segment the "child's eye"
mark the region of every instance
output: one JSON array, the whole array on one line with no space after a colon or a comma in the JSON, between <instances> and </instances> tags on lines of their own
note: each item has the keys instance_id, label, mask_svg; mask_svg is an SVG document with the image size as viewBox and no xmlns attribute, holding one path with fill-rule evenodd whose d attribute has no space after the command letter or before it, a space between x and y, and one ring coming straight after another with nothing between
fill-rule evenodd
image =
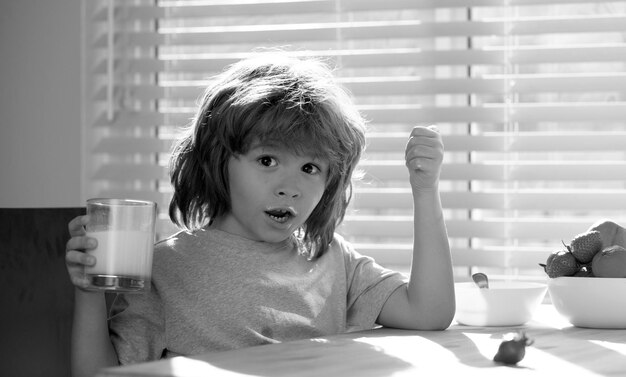
<instances>
[{"instance_id":1,"label":"child's eye","mask_svg":"<svg viewBox=\"0 0 626 377\"><path fill-rule=\"evenodd\" d=\"M302 171L303 171L308 174L318 174L321 172L320 168L313 164L308 163L310 164L306 164L302 167Z\"/></svg>"},{"instance_id":2,"label":"child's eye","mask_svg":"<svg viewBox=\"0 0 626 377\"><path fill-rule=\"evenodd\" d=\"M277 163L275 159L269 156L263 156L257 159L257 161L262 165L267 167L271 167L276 166Z\"/></svg>"}]
</instances>

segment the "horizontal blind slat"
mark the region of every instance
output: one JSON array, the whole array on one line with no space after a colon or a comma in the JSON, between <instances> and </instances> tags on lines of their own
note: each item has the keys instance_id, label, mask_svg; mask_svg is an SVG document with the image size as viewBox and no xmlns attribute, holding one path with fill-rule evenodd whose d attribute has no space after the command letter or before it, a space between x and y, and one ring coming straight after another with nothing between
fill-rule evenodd
<instances>
[{"instance_id":1,"label":"horizontal blind slat","mask_svg":"<svg viewBox=\"0 0 626 377\"><path fill-rule=\"evenodd\" d=\"M623 181L626 176L626 162L586 161L570 162L572 161L559 161L555 162L543 161L519 163L513 162L508 163L500 162L487 164L473 163L444 163L441 174L441 180L480 181L576 181L582 180L601 181ZM403 159L394 161L364 161L359 166L365 173L365 179L376 181L381 180L401 181L406 180L407 172Z\"/></svg>"},{"instance_id":2,"label":"horizontal blind slat","mask_svg":"<svg viewBox=\"0 0 626 377\"><path fill-rule=\"evenodd\" d=\"M428 107L417 105L363 105L358 107L374 122L394 122L413 123L417 121L424 123L456 122L463 123L475 122L498 123L507 118L511 122L518 122L522 123L547 121L562 122L601 121L607 122L612 121L620 122L626 119L626 104L617 102L593 103L571 102L573 103L535 103L515 104L508 107L498 104L481 107Z\"/></svg>"},{"instance_id":3,"label":"horizontal blind slat","mask_svg":"<svg viewBox=\"0 0 626 377\"><path fill-rule=\"evenodd\" d=\"M168 176L167 167L147 163L130 163L114 163L104 164L94 173L92 178L96 180L119 181L144 181L167 180Z\"/></svg>"},{"instance_id":4,"label":"horizontal blind slat","mask_svg":"<svg viewBox=\"0 0 626 377\"><path fill-rule=\"evenodd\" d=\"M490 65L499 65L505 50L500 48L465 50L437 50L413 48L357 49L330 49L324 51L292 52L296 56L309 55L333 60L340 59L342 68L361 67L445 66ZM595 45L589 44L545 47L541 46L519 46L509 50L511 64L528 64L582 62L621 62L626 60L626 43L604 43ZM149 58L138 56L116 56L116 66L124 66L125 71L131 73L150 73L171 71L188 72L202 72L219 71L225 66L250 55L250 51L233 53L203 53L189 54L179 57ZM89 71L95 74L106 74L106 61L102 59Z\"/></svg>"},{"instance_id":5,"label":"horizontal blind slat","mask_svg":"<svg viewBox=\"0 0 626 377\"><path fill-rule=\"evenodd\" d=\"M382 95L394 95L398 96L448 94L524 94L548 92L583 92L604 91L621 92L626 93L626 73L615 72L614 74L607 73L600 75L558 75L551 76L545 75L525 76L513 75L502 77L467 78L447 79L434 79L409 76L365 77L355 77L337 80L342 84L355 96ZM126 84L121 87L141 100L155 100L169 96L182 99L191 100L196 99L208 82L177 82L173 81L160 86L147 84L140 85ZM102 88L98 93L95 98L102 100L106 99L106 88ZM505 90L505 83L510 84L509 88Z\"/></svg>"},{"instance_id":6,"label":"horizontal blind slat","mask_svg":"<svg viewBox=\"0 0 626 377\"><path fill-rule=\"evenodd\" d=\"M321 0L263 1L256 2L231 0L227 3L225 3L194 5L195 4L184 5L158 6L125 4L121 1L117 7L123 7L123 12L120 10L120 16L130 20L157 20L163 18L171 19L188 18L215 17L238 16L249 16L287 14L292 13L296 14L309 13L326 13L335 11L335 1ZM102 11L93 17L97 20L102 20L106 18Z\"/></svg>"},{"instance_id":7,"label":"horizontal blind slat","mask_svg":"<svg viewBox=\"0 0 626 377\"><path fill-rule=\"evenodd\" d=\"M449 209L487 209L526 210L587 210L598 211L602 210L613 211L617 208L626 208L626 190L619 192L592 190L581 192L565 192L561 191L553 192L520 192L513 190L509 192L440 192L443 207ZM396 208L401 209L412 209L412 195L410 189L360 189L356 188L353 200L353 206L360 208L387 210Z\"/></svg>"},{"instance_id":8,"label":"horizontal blind slat","mask_svg":"<svg viewBox=\"0 0 626 377\"><path fill-rule=\"evenodd\" d=\"M262 1L257 2L230 0L226 2L210 4L184 4L173 2L171 4L137 5L131 2L116 2L116 8L120 9L118 15L125 18L142 21L147 21L166 17L170 19L185 18L218 17L248 15L264 15L310 13L323 13L330 12L336 9L336 2L332 0L318 0ZM344 11L374 11L378 10L431 9L479 7L499 7L503 6L502 0L389 0L382 2L378 0L341 0L341 6ZM523 6L589 3L587 0L511 0L506 3L515 6ZM97 21L106 19L106 9L101 9L93 15L92 20ZM595 0L598 4L615 2L613 0Z\"/></svg>"},{"instance_id":9,"label":"horizontal blind slat","mask_svg":"<svg viewBox=\"0 0 626 377\"><path fill-rule=\"evenodd\" d=\"M613 121L620 122L626 119L626 103L615 102L595 103L571 102L573 103L536 103L518 104L507 107L499 104L487 105L483 107L431 107L409 104L387 105L358 105L357 108L373 123L401 123L414 124L415 122L428 123L456 122L461 123L477 122L496 123L502 122L507 111L509 119L513 122L535 122L548 121L571 122L594 121L609 122ZM113 122L109 121L104 113L100 114L94 122L96 126L149 126L169 124L180 125L186 125L193 117L192 108L188 111L166 112L136 111L122 110L118 111Z\"/></svg>"},{"instance_id":10,"label":"horizontal blind slat","mask_svg":"<svg viewBox=\"0 0 626 377\"><path fill-rule=\"evenodd\" d=\"M508 0L504 2L501 0L390 0L382 2L379 0L341 0L344 8L351 10L383 10L388 8L386 3L389 3L389 7L394 8L399 7L407 9L411 8L422 9L464 8L473 7L502 7L507 5L514 6L556 5L561 4L586 4L591 2L588 0ZM594 2L598 4L615 2L613 0L599 0Z\"/></svg>"},{"instance_id":11,"label":"horizontal blind slat","mask_svg":"<svg viewBox=\"0 0 626 377\"><path fill-rule=\"evenodd\" d=\"M553 132L492 133L459 135L453 134L447 134L442 136L445 150L451 152L467 151L490 152L578 152L582 151L589 152L623 151L626 147L626 132L571 132L566 134ZM408 137L406 132L369 132L368 137L368 143L366 152L404 151Z\"/></svg>"},{"instance_id":12,"label":"horizontal blind slat","mask_svg":"<svg viewBox=\"0 0 626 377\"><path fill-rule=\"evenodd\" d=\"M449 219L446 222L449 238L458 238L515 239L558 240L569 240L575 235L588 228L591 223L589 219L584 218L556 220L536 219L515 219L496 218L488 220L471 219L467 220ZM412 234L413 221L411 216L356 216L352 215L347 217L339 230L354 237L360 236L365 237L380 237L384 238L403 237Z\"/></svg>"},{"instance_id":13,"label":"horizontal blind slat","mask_svg":"<svg viewBox=\"0 0 626 377\"><path fill-rule=\"evenodd\" d=\"M463 248L451 247L451 253L453 266L459 267L460 266L499 267L510 268L541 268L537 263L544 263L548 255L555 250L547 248L536 250L519 250L515 248L494 250L477 248ZM361 253L372 257L380 264L384 266L409 266L411 262L411 257L410 248L412 245L407 244L408 250L400 245L396 247L387 248L385 244L355 244L355 249Z\"/></svg>"},{"instance_id":14,"label":"horizontal blind slat","mask_svg":"<svg viewBox=\"0 0 626 377\"><path fill-rule=\"evenodd\" d=\"M488 165L447 163L441 173L441 180L492 181L514 180L541 181L575 181L583 179L598 181L623 181L623 177L626 177L626 162L604 163L581 162L574 164L564 165L563 163L549 164L538 162L533 164L529 163L515 166L503 164L492 164ZM94 175L94 179L123 180L133 180L167 179L167 168L152 164L113 163L103 165ZM366 179L385 180L405 180L407 173L403 162L380 163L372 164L364 161L360 166L366 173Z\"/></svg>"},{"instance_id":15,"label":"horizontal blind slat","mask_svg":"<svg viewBox=\"0 0 626 377\"><path fill-rule=\"evenodd\" d=\"M137 154L164 153L170 151L173 144L173 140L163 139L159 139L152 137L110 137L101 139L93 149L93 153L109 154L114 155Z\"/></svg>"},{"instance_id":16,"label":"horizontal blind slat","mask_svg":"<svg viewBox=\"0 0 626 377\"><path fill-rule=\"evenodd\" d=\"M582 32L614 32L621 33L626 22L626 15L617 14L601 16L569 19L565 18L519 19L503 21L468 21L426 22L419 20L330 22L322 23L276 24L266 25L256 24L225 26L199 27L197 32L187 31L157 32L119 31L118 34L124 34L125 43L130 46L207 45L214 44L261 43L270 40L278 44L307 41L321 41L334 42L338 32L347 40L353 40L391 38L423 38L491 36L500 34L505 27L510 28L511 35L527 35ZM106 46L107 37L103 36L93 43L97 46Z\"/></svg>"},{"instance_id":17,"label":"horizontal blind slat","mask_svg":"<svg viewBox=\"0 0 626 377\"><path fill-rule=\"evenodd\" d=\"M559 133L537 133L469 135L443 135L444 147L447 152L472 151L495 152L592 152L623 151L626 144L626 132L613 132L609 133L573 133L564 135ZM145 153L165 153L171 150L174 140L165 138L159 139L151 137L130 137L106 137L97 143L93 150L96 153L122 154ZM366 153L381 152L403 152L409 135L405 132L388 132L368 133L368 141Z\"/></svg>"}]
</instances>

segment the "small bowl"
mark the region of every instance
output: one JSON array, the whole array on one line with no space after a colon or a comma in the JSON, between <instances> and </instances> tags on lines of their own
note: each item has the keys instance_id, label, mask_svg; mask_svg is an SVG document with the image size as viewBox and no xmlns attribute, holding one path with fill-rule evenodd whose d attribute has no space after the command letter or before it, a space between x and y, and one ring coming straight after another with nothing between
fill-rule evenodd
<instances>
[{"instance_id":1,"label":"small bowl","mask_svg":"<svg viewBox=\"0 0 626 377\"><path fill-rule=\"evenodd\" d=\"M544 298L547 290L547 284L531 282L491 280L488 288L480 288L473 282L455 283L456 303L456 321L462 325L477 326L515 326L524 324L529 321Z\"/></svg>"},{"instance_id":2,"label":"small bowl","mask_svg":"<svg viewBox=\"0 0 626 377\"><path fill-rule=\"evenodd\" d=\"M596 328L607 328L622 329L626 328L626 278L577 277L559 277L548 280L549 295L556 310L572 324L577 327Z\"/></svg>"}]
</instances>

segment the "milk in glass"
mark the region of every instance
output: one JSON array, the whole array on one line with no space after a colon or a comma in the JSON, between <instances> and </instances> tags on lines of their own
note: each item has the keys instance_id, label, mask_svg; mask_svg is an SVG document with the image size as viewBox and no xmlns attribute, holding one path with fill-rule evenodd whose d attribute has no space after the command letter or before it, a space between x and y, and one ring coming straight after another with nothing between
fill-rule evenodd
<instances>
[{"instance_id":1,"label":"milk in glass","mask_svg":"<svg viewBox=\"0 0 626 377\"><path fill-rule=\"evenodd\" d=\"M105 199L91 199L87 201L87 213L89 217L89 221L86 226L86 235L97 240L97 247L85 251L96 258L95 266L85 266L85 276L89 282L88 289L97 290L107 290L125 292L140 292L149 290L150 286L154 241L156 213L156 206L155 202L121 199Z\"/></svg>"}]
</instances>

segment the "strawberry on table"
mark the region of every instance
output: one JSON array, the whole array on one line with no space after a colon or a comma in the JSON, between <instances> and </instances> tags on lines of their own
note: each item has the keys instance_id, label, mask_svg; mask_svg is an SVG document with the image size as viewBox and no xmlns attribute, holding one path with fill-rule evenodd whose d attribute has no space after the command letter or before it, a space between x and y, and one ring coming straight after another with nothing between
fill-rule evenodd
<instances>
[{"instance_id":1,"label":"strawberry on table","mask_svg":"<svg viewBox=\"0 0 626 377\"><path fill-rule=\"evenodd\" d=\"M526 337L525 332L521 331L516 334L507 334L508 340L504 340L500 345L496 354L493 359L495 362L512 365L516 364L524 358L525 354L525 348L533 344L533 340Z\"/></svg>"}]
</instances>

